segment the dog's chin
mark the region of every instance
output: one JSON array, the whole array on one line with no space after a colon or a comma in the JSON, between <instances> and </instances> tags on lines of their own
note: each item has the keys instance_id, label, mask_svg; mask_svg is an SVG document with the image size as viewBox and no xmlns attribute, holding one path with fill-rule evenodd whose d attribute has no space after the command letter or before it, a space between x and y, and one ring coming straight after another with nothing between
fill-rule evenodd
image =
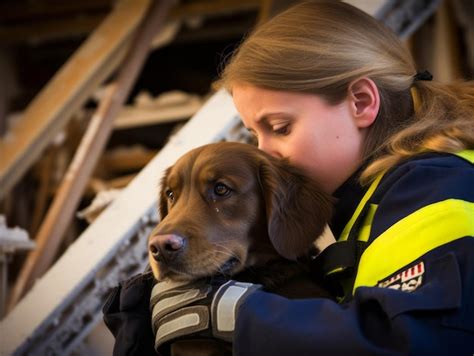
<instances>
[{"instance_id":1,"label":"dog's chin","mask_svg":"<svg viewBox=\"0 0 474 356\"><path fill-rule=\"evenodd\" d=\"M202 270L201 268L194 266L185 266L187 267L169 265L162 263L157 263L158 277L155 272L156 279L161 280L169 279L175 281L191 281L196 279L218 275L231 276L241 271L243 267L238 258L232 257L227 260L218 268L214 270Z\"/></svg>"},{"instance_id":2,"label":"dog's chin","mask_svg":"<svg viewBox=\"0 0 474 356\"><path fill-rule=\"evenodd\" d=\"M159 270L158 277L155 273L155 278L160 281L168 279L175 281L191 281L197 278L195 274L189 272L184 268L177 268L173 266L163 263L158 262L156 264L158 272Z\"/></svg>"}]
</instances>

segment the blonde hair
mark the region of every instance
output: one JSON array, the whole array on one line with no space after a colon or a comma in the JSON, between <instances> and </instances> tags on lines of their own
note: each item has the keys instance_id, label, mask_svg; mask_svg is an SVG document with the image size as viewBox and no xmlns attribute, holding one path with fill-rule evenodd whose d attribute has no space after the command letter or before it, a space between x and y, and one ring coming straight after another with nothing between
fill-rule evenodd
<instances>
[{"instance_id":1,"label":"blonde hair","mask_svg":"<svg viewBox=\"0 0 474 356\"><path fill-rule=\"evenodd\" d=\"M380 93L381 103L377 118L371 127L364 143L363 158L370 163L361 176L361 182L368 183L377 175L406 158L425 151L455 152L468 148L474 148L474 86L470 83L443 85L434 82L414 81L416 70L411 54L392 32L371 16L348 4L336 1L313 1L297 4L257 28L248 36L234 53L222 72L218 85L232 92L232 84L245 83L268 89L317 94L331 104L338 104L347 97L349 84L360 77L370 77L375 83ZM415 88L421 104L415 113L410 88Z\"/></svg>"}]
</instances>

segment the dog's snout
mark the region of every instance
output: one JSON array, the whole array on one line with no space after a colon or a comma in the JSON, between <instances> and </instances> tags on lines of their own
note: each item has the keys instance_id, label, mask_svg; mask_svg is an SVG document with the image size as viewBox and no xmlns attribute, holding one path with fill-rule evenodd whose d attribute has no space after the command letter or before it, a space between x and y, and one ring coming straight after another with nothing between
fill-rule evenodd
<instances>
[{"instance_id":1,"label":"dog's snout","mask_svg":"<svg viewBox=\"0 0 474 356\"><path fill-rule=\"evenodd\" d=\"M173 234L167 234L163 235L156 235L151 237L149 241L149 250L155 260L159 261L163 259L168 259L172 258L175 254L183 249L184 245L184 240L181 236Z\"/></svg>"}]
</instances>

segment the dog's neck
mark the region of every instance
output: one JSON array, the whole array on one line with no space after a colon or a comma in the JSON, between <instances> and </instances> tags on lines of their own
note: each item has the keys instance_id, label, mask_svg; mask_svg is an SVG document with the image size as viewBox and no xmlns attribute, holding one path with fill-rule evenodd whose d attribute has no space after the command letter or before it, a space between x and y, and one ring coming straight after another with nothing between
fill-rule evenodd
<instances>
[{"instance_id":1,"label":"dog's neck","mask_svg":"<svg viewBox=\"0 0 474 356\"><path fill-rule=\"evenodd\" d=\"M262 284L267 290L272 291L279 286L285 283L289 280L298 275L305 273L307 271L306 267L295 262L284 259L279 259L268 262L262 265L249 267L233 276L231 278L239 281Z\"/></svg>"},{"instance_id":2,"label":"dog's neck","mask_svg":"<svg viewBox=\"0 0 474 356\"><path fill-rule=\"evenodd\" d=\"M312 275L308 264L280 258L280 259L270 261L263 265L250 267L230 277L233 279L244 282L255 283L261 284L265 290L290 298L306 298L318 296L326 297L330 297L326 290L322 288L319 282L315 281Z\"/></svg>"}]
</instances>

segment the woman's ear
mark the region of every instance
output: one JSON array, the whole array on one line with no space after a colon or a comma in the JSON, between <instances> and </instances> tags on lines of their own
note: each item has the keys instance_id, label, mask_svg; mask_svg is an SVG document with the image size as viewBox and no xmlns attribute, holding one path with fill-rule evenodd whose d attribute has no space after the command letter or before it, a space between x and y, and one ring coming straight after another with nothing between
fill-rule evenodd
<instances>
[{"instance_id":1,"label":"woman's ear","mask_svg":"<svg viewBox=\"0 0 474 356\"><path fill-rule=\"evenodd\" d=\"M372 79L364 77L353 81L349 84L348 91L348 98L350 106L350 110L353 117L358 128L362 129L371 126L374 122L378 114L380 106L380 96L378 88Z\"/></svg>"}]
</instances>

